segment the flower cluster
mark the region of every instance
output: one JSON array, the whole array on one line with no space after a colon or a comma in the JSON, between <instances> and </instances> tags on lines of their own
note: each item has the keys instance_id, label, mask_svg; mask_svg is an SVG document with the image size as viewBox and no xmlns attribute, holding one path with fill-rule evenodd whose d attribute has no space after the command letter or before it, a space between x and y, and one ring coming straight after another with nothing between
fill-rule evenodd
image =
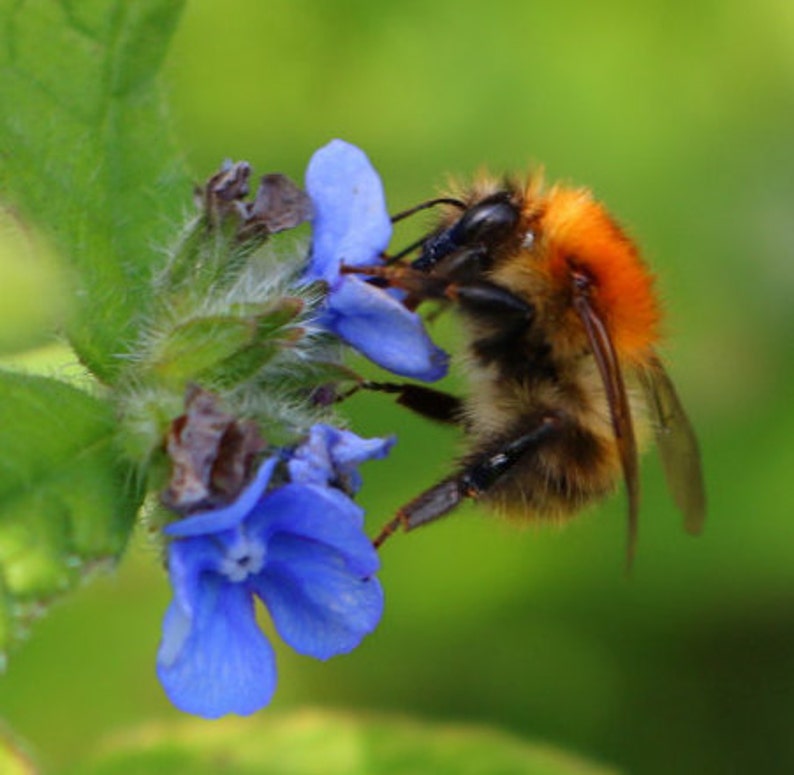
<instances>
[{"instance_id":1,"label":"flower cluster","mask_svg":"<svg viewBox=\"0 0 794 775\"><path fill-rule=\"evenodd\" d=\"M256 623L256 600L264 605L280 638L296 651L322 660L352 650L375 628L382 614L383 590L374 575L379 567L378 555L363 530L363 511L351 500L361 486L359 464L386 456L394 440L366 439L324 422L298 423L304 430L301 442L280 447L267 444L273 430L263 418L259 428L220 408L224 397L194 386L188 390L185 415L173 421L167 440L174 475L162 502L182 516L165 527L169 571L174 595L165 617L157 664L159 678L173 704L185 711L212 719L228 713L249 714L269 703L277 683L273 648ZM401 375L432 382L446 374L447 355L430 341L419 316L401 303L400 294L340 271L342 263L357 267L380 263L392 232L380 179L362 150L336 139L314 154L307 169L305 194L282 176L265 176L254 203L245 202L250 169L246 164L228 165L209 182L203 200L210 226L237 217L236 239L268 240L267 236L310 217L313 227L310 255L286 295L301 297L302 289L319 285L325 293L288 342L308 329L324 329L382 367ZM256 321L259 331L277 330L284 299L265 306ZM189 277L189 259L172 270L170 288L180 291L179 276ZM278 392L260 370L256 389ZM311 402L311 388L292 394L290 401ZM181 327L197 337L204 330L189 321ZM223 267L223 259L211 254L207 266ZM287 309L294 316L301 306L294 304ZM311 358L310 343L302 356ZM265 459L252 471L253 460Z\"/></svg>"},{"instance_id":2,"label":"flower cluster","mask_svg":"<svg viewBox=\"0 0 794 775\"><path fill-rule=\"evenodd\" d=\"M380 585L373 576L379 565L378 556L363 531L363 511L348 497L359 485L358 463L385 456L393 440L362 439L351 433L320 424L314 426L306 442L293 450L269 457L260 467L254 479L231 505L189 516L168 526L170 575L175 596L166 614L158 660L158 675L171 701L184 711L211 718L230 713L249 714L269 703L277 682L273 649L255 621L255 598L263 601L281 638L297 652L322 659L350 651L378 624L384 602ZM287 481L271 489L275 470L282 465L288 472Z\"/></svg>"}]
</instances>

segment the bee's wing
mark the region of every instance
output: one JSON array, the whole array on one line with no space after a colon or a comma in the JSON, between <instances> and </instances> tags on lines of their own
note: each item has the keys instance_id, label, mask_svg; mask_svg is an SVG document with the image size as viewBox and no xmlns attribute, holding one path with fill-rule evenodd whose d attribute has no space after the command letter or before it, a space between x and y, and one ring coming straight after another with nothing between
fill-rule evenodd
<instances>
[{"instance_id":1,"label":"bee's wing","mask_svg":"<svg viewBox=\"0 0 794 775\"><path fill-rule=\"evenodd\" d=\"M573 305L582 322L604 386L626 486L628 505L628 523L627 564L630 568L633 559L636 545L639 507L639 488L638 457L631 413L620 365L606 326L586 294L574 292Z\"/></svg>"},{"instance_id":2,"label":"bee's wing","mask_svg":"<svg viewBox=\"0 0 794 775\"><path fill-rule=\"evenodd\" d=\"M706 500L698 444L693 428L685 412L672 382L659 360L655 358L650 366L639 370L639 375L654 425L656 438L668 486L676 504L684 516L685 529L692 534L699 534L703 526L706 510Z\"/></svg>"}]
</instances>

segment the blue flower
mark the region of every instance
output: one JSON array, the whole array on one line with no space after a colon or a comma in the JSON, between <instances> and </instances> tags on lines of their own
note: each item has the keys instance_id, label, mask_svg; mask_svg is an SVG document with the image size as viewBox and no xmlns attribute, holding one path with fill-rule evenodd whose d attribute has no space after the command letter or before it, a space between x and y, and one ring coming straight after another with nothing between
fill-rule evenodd
<instances>
[{"instance_id":1,"label":"blue flower","mask_svg":"<svg viewBox=\"0 0 794 775\"><path fill-rule=\"evenodd\" d=\"M291 480L295 482L324 485L333 484L340 486L347 492L354 494L361 488L361 477L357 469L358 465L368 460L381 459L387 455L396 440L392 437L386 439L374 438L366 440L349 431L337 429L329 425L318 423L312 427L308 440L296 450L288 465Z\"/></svg>"},{"instance_id":2,"label":"blue flower","mask_svg":"<svg viewBox=\"0 0 794 775\"><path fill-rule=\"evenodd\" d=\"M324 280L329 286L328 300L319 323L376 363L397 374L429 381L440 379L447 372L447 355L429 339L420 316L408 309L392 294L356 276L340 274L340 265L365 266L380 262L391 235L391 225L379 177L362 150L341 140L334 140L313 155L306 172L306 188L314 207L312 253L304 280Z\"/></svg>"},{"instance_id":3,"label":"blue flower","mask_svg":"<svg viewBox=\"0 0 794 775\"><path fill-rule=\"evenodd\" d=\"M169 569L174 597L166 613L157 663L158 676L169 698L181 710L213 719L228 713L248 715L270 702L276 685L275 655L270 644L255 622L255 598L263 601L281 638L297 652L322 659L351 651L379 623L383 606L382 588L374 576L380 560L363 530L363 511L334 483L345 479L357 486L357 463L386 455L391 442L378 439L365 440L327 426L314 426L307 442L296 449L287 464L292 480L274 489L269 487L278 456L264 462L253 481L230 506L200 513L170 524L165 531L175 539L169 545Z\"/></svg>"}]
</instances>

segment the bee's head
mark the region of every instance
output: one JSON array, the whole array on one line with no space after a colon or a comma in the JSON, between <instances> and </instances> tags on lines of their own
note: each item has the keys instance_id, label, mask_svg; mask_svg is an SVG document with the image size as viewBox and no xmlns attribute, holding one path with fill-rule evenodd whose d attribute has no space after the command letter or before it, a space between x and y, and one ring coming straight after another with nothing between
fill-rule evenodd
<instances>
[{"instance_id":1,"label":"bee's head","mask_svg":"<svg viewBox=\"0 0 794 775\"><path fill-rule=\"evenodd\" d=\"M420 255L412 264L413 268L423 271L439 270L443 275L459 279L474 276L489 268L497 254L513 240L522 217L520 201L515 191L508 188L502 188L476 198L471 202L461 202L460 211L453 220L446 220L440 228L423 242Z\"/></svg>"}]
</instances>

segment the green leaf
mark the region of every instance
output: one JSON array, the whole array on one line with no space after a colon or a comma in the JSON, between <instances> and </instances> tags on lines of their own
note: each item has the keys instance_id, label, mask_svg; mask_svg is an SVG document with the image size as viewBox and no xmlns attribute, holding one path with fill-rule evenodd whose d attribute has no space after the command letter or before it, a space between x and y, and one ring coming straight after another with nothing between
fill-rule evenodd
<instances>
[{"instance_id":1,"label":"green leaf","mask_svg":"<svg viewBox=\"0 0 794 775\"><path fill-rule=\"evenodd\" d=\"M595 764L545 744L531 743L487 727L418 722L384 715L362 717L318 711L304 711L282 716L262 715L257 718L218 722L208 731L207 723L192 721L176 725L153 725L118 739L91 763L82 763L72 775L148 775L177 772L187 775L217 775L221 761L224 775L410 775L610 775L618 770Z\"/></svg>"},{"instance_id":2,"label":"green leaf","mask_svg":"<svg viewBox=\"0 0 794 775\"><path fill-rule=\"evenodd\" d=\"M158 350L152 354L151 368L159 380L167 384L184 386L186 382L198 374L246 346L252 338L255 331L255 322L246 319L227 315L217 315L191 319L175 327L160 343Z\"/></svg>"},{"instance_id":3,"label":"green leaf","mask_svg":"<svg viewBox=\"0 0 794 775\"><path fill-rule=\"evenodd\" d=\"M54 237L58 250L71 267L77 307L66 332L80 358L101 379L112 382L124 361L117 357L133 342L148 300L147 289L154 266L161 263L161 250L185 206L190 189L172 148L156 76L183 4L182 0L105 1L43 0L28 3L0 0L0 139L0 186L11 202Z\"/></svg>"},{"instance_id":4,"label":"green leaf","mask_svg":"<svg viewBox=\"0 0 794 775\"><path fill-rule=\"evenodd\" d=\"M147 365L162 383L183 389L188 381L197 379L215 384L223 379L229 384L234 384L254 374L283 346L302 333L299 329L284 329L302 310L303 304L298 298L283 297L241 316L232 314L195 317L177 325L159 339L147 359Z\"/></svg>"},{"instance_id":5,"label":"green leaf","mask_svg":"<svg viewBox=\"0 0 794 775\"><path fill-rule=\"evenodd\" d=\"M141 496L131 471L120 463L114 444L115 420L111 406L72 387L51 379L0 372L0 498L0 653L53 598L74 586L86 573L117 558L127 543Z\"/></svg>"},{"instance_id":6,"label":"green leaf","mask_svg":"<svg viewBox=\"0 0 794 775\"><path fill-rule=\"evenodd\" d=\"M299 341L306 332L298 326L289 326L303 308L303 304L298 298L284 297L277 300L264 311L249 318L254 325L248 344L231 354L219 363L210 365L198 376L200 380L217 388L231 387L250 379L258 372L284 347L290 347Z\"/></svg>"}]
</instances>

